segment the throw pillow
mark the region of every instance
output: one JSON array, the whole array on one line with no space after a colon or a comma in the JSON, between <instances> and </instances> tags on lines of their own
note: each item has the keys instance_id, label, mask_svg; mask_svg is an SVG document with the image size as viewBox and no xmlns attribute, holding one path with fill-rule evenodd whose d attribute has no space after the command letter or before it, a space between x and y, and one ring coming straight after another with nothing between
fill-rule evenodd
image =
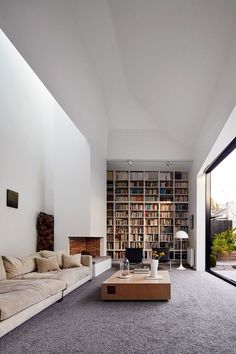
<instances>
[{"instance_id":1,"label":"throw pillow","mask_svg":"<svg viewBox=\"0 0 236 354\"><path fill-rule=\"evenodd\" d=\"M45 250L43 250L39 252L42 257L47 258L55 256L55 252L53 251Z\"/></svg>"},{"instance_id":2,"label":"throw pillow","mask_svg":"<svg viewBox=\"0 0 236 354\"><path fill-rule=\"evenodd\" d=\"M40 273L52 271L56 271L60 270L56 257L51 257L47 258L36 258L37 269Z\"/></svg>"},{"instance_id":3,"label":"throw pillow","mask_svg":"<svg viewBox=\"0 0 236 354\"><path fill-rule=\"evenodd\" d=\"M40 255L45 258L50 258L48 257L56 256L57 258L58 263L61 269L63 266L63 261L62 256L63 254L67 254L68 253L64 250L52 251L46 250L42 250L41 252L40 250Z\"/></svg>"},{"instance_id":4,"label":"throw pillow","mask_svg":"<svg viewBox=\"0 0 236 354\"><path fill-rule=\"evenodd\" d=\"M32 255L30 256L22 257L2 256L3 261L6 272L7 278L11 278L17 276L31 272L35 270L35 257L36 256Z\"/></svg>"},{"instance_id":5,"label":"throw pillow","mask_svg":"<svg viewBox=\"0 0 236 354\"><path fill-rule=\"evenodd\" d=\"M64 255L62 255L63 259L63 268L67 268L78 267L82 266L81 261L81 254L69 255L62 254Z\"/></svg>"},{"instance_id":6,"label":"throw pillow","mask_svg":"<svg viewBox=\"0 0 236 354\"><path fill-rule=\"evenodd\" d=\"M3 262L1 255L0 257L0 280L6 280L6 273Z\"/></svg>"}]
</instances>

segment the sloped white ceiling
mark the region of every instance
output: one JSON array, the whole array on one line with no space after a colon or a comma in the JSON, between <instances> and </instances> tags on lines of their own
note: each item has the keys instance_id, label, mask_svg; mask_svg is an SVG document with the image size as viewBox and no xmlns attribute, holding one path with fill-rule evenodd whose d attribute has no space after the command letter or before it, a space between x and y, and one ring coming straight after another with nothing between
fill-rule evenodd
<instances>
[{"instance_id":1,"label":"sloped white ceiling","mask_svg":"<svg viewBox=\"0 0 236 354\"><path fill-rule=\"evenodd\" d=\"M108 0L117 41L128 88L132 95L152 118L161 130L192 148L197 140L205 117L212 98L214 94L214 89L235 35L236 25L236 1L208 0L189 1L181 0L118 0Z\"/></svg>"},{"instance_id":2,"label":"sloped white ceiling","mask_svg":"<svg viewBox=\"0 0 236 354\"><path fill-rule=\"evenodd\" d=\"M122 158L131 152L130 158L137 158L137 151L144 159L149 157L149 150L157 160L166 158L167 149L160 150L160 146L154 142L159 140L168 142L169 159L190 159L199 136L207 113L213 98L233 40L236 34L236 0L230 0L58 0L39 1L35 0L0 0L0 23L7 34L68 114L84 133L96 137L96 131L104 130L104 114L107 114L108 136L108 158ZM105 110L101 109L101 93L102 92ZM152 150L150 146L150 131L152 131ZM133 146L128 146L130 133ZM123 144L125 138L124 146L121 150L118 143ZM83 100L84 90L88 101ZM144 136L140 140L140 129Z\"/></svg>"}]
</instances>

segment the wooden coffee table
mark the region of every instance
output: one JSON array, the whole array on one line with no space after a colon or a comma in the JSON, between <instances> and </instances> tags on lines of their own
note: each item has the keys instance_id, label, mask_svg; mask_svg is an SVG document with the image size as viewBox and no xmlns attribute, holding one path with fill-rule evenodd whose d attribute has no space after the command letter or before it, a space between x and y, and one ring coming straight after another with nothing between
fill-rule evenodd
<instances>
[{"instance_id":1,"label":"wooden coffee table","mask_svg":"<svg viewBox=\"0 0 236 354\"><path fill-rule=\"evenodd\" d=\"M137 274L131 273L131 278L123 279L119 278L120 272L117 272L110 277L102 283L102 300L169 300L171 297L171 284L169 275L169 271L158 271L158 275L163 279L146 279L147 274Z\"/></svg>"}]
</instances>

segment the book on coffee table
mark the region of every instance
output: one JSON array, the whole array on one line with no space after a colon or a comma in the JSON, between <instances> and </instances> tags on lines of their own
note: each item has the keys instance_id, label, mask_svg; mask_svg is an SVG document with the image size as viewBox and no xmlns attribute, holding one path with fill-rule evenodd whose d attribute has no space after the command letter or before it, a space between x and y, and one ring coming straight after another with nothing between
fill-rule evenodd
<instances>
[{"instance_id":1,"label":"book on coffee table","mask_svg":"<svg viewBox=\"0 0 236 354\"><path fill-rule=\"evenodd\" d=\"M134 271L135 274L149 274L150 271L149 268L135 268Z\"/></svg>"}]
</instances>

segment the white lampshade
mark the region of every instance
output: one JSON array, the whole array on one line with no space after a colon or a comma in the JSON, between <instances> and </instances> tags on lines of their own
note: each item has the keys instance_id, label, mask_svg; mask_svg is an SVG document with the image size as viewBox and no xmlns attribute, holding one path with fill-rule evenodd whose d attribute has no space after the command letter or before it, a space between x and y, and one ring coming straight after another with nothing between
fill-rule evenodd
<instances>
[{"instance_id":1,"label":"white lampshade","mask_svg":"<svg viewBox=\"0 0 236 354\"><path fill-rule=\"evenodd\" d=\"M189 236L188 235L185 231L181 230L176 232L174 237L177 239L188 239Z\"/></svg>"}]
</instances>

